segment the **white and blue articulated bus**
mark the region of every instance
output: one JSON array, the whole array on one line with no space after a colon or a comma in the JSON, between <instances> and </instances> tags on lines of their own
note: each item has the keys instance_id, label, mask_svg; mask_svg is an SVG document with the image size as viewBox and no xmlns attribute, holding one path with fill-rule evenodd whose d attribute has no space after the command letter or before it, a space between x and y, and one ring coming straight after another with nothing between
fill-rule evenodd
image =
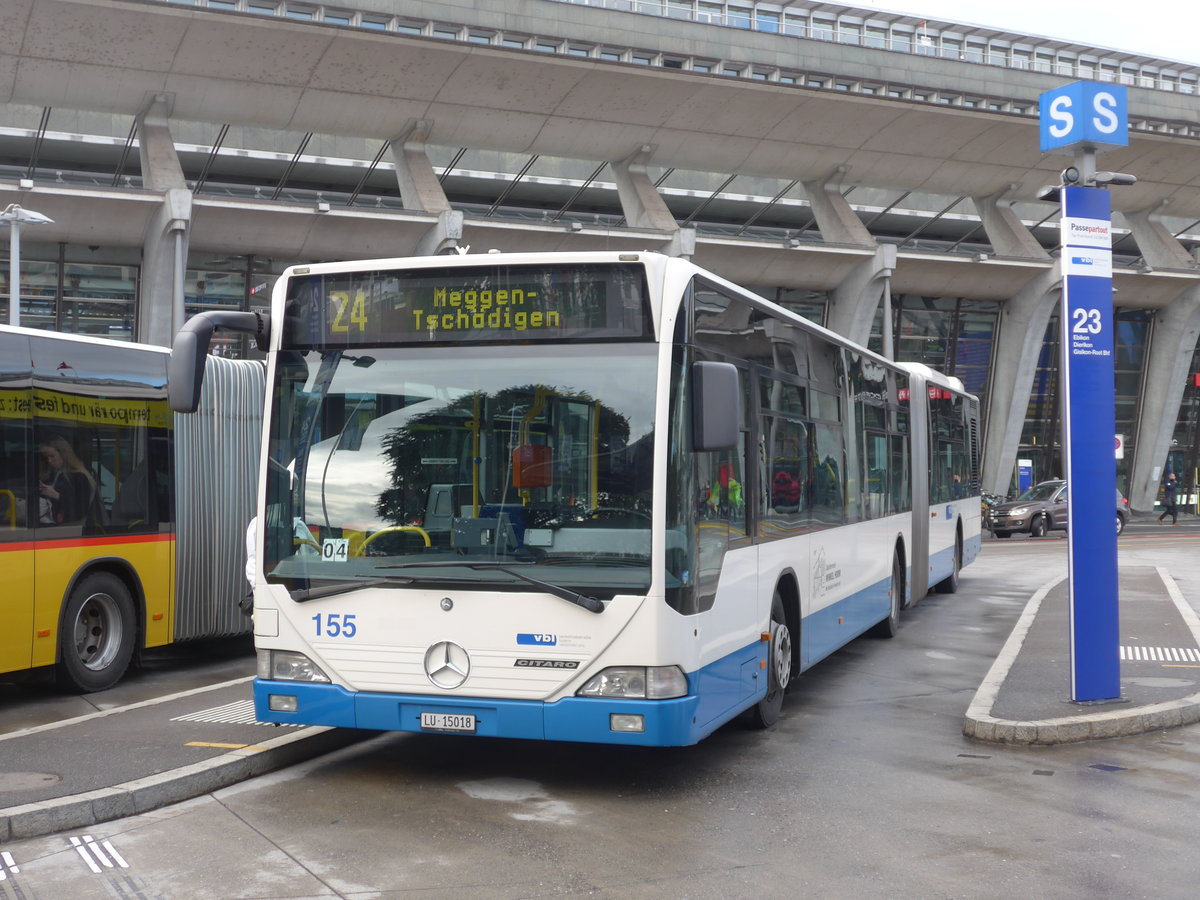
<instances>
[{"instance_id":1,"label":"white and blue articulated bus","mask_svg":"<svg viewBox=\"0 0 1200 900\"><path fill-rule=\"evenodd\" d=\"M216 326L255 332L268 355L269 406L261 464L253 618L257 651L256 714L265 722L638 745L691 745L741 713L764 727L778 719L787 687L799 673L863 633L895 634L903 610L934 587L950 592L980 547L977 402L956 381L919 366L899 366L684 260L651 253L479 254L293 266L276 283L271 314L215 313L193 319L176 340L169 388L176 409L192 406L207 342Z\"/></svg>"}]
</instances>

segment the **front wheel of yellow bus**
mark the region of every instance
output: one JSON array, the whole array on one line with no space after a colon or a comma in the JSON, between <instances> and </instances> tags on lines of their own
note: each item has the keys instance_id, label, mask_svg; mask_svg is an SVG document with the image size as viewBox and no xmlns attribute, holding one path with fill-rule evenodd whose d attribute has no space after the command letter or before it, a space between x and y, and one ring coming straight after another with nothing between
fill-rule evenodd
<instances>
[{"instance_id":1,"label":"front wheel of yellow bus","mask_svg":"<svg viewBox=\"0 0 1200 900\"><path fill-rule=\"evenodd\" d=\"M137 631L134 604L126 585L118 577L106 572L94 572L83 577L71 591L65 608L60 636L58 675L60 684L82 692L92 692L104 690L112 686L122 677L132 658Z\"/></svg>"}]
</instances>

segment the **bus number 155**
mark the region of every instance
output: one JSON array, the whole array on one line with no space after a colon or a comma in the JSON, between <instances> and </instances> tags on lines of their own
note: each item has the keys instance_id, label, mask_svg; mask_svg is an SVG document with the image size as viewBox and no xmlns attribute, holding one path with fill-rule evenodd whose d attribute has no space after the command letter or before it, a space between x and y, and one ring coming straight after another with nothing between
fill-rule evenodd
<instances>
[{"instance_id":1,"label":"bus number 155","mask_svg":"<svg viewBox=\"0 0 1200 900\"><path fill-rule=\"evenodd\" d=\"M311 618L315 624L316 638L325 637L334 638L338 637L353 638L357 632L357 627L355 622L356 614L317 614Z\"/></svg>"}]
</instances>

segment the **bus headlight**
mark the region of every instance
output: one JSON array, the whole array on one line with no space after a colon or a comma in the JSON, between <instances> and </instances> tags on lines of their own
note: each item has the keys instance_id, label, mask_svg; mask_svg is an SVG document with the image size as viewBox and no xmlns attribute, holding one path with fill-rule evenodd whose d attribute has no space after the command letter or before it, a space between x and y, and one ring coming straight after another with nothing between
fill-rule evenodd
<instances>
[{"instance_id":1,"label":"bus headlight","mask_svg":"<svg viewBox=\"0 0 1200 900\"><path fill-rule=\"evenodd\" d=\"M676 666L655 667L608 667L592 678L578 690L577 696L635 699L665 699L685 696L687 692L686 675Z\"/></svg>"},{"instance_id":2,"label":"bus headlight","mask_svg":"<svg viewBox=\"0 0 1200 900\"><path fill-rule=\"evenodd\" d=\"M257 673L259 678L267 680L327 683L331 680L322 670L305 655L295 652L276 650L259 650L257 654Z\"/></svg>"}]
</instances>

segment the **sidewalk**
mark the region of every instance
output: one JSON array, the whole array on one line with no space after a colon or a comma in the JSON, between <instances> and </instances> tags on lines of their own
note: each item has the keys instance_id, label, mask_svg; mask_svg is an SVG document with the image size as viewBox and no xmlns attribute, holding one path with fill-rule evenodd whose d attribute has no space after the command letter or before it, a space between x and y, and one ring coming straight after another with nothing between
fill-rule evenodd
<instances>
[{"instance_id":1,"label":"sidewalk","mask_svg":"<svg viewBox=\"0 0 1200 900\"><path fill-rule=\"evenodd\" d=\"M1070 700L1071 670L1069 655L1069 596L1066 578L1046 585L1033 596L968 709L963 730L968 737L999 743L1050 744L1132 735L1200 721L1200 694L1196 680L1200 673L1200 621L1164 568L1130 566L1119 569L1121 698L1110 702L1075 703Z\"/></svg>"},{"instance_id":2,"label":"sidewalk","mask_svg":"<svg viewBox=\"0 0 1200 900\"><path fill-rule=\"evenodd\" d=\"M248 677L0 736L0 843L73 829L144 812L198 796L360 741L374 733L354 730L271 725L255 722L251 697L252 678Z\"/></svg>"}]
</instances>

